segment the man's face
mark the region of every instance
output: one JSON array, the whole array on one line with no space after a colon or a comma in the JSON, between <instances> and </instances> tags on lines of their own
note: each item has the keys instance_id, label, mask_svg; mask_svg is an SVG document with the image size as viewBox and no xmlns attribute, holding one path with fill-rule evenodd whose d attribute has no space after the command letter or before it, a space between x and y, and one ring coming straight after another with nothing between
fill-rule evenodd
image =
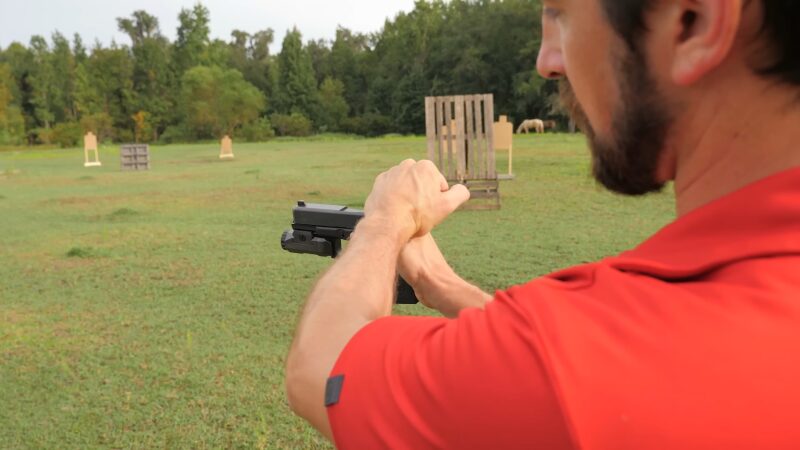
<instances>
[{"instance_id":1,"label":"man's face","mask_svg":"<svg viewBox=\"0 0 800 450\"><path fill-rule=\"evenodd\" d=\"M658 93L656 83L649 71L644 57L628 48L613 31L604 16L598 0L545 0L542 47L537 65L541 74L549 78L559 77L562 104L587 136L593 157L593 174L598 181L610 190L627 195L639 195L661 190L664 183L657 180L656 173L665 144L666 135L672 121L667 102Z\"/></svg>"}]
</instances>

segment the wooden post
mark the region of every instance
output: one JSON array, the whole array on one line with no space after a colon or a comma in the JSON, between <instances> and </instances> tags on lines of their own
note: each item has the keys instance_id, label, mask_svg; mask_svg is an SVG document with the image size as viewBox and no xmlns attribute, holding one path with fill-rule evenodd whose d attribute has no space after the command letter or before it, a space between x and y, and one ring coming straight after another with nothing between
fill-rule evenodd
<instances>
[{"instance_id":1,"label":"wooden post","mask_svg":"<svg viewBox=\"0 0 800 450\"><path fill-rule=\"evenodd\" d=\"M425 104L426 129L427 135L427 153L428 159L434 162L439 167L441 167L441 153L437 151L436 138L436 100L432 97L425 97Z\"/></svg>"},{"instance_id":2,"label":"wooden post","mask_svg":"<svg viewBox=\"0 0 800 450\"><path fill-rule=\"evenodd\" d=\"M464 101L464 96L458 96L454 97L455 123L454 135L456 143L457 167L457 180L463 180L469 178L468 170L469 158L469 149L466 145L465 138Z\"/></svg>"},{"instance_id":3,"label":"wooden post","mask_svg":"<svg viewBox=\"0 0 800 450\"><path fill-rule=\"evenodd\" d=\"M457 155L454 159L454 144L452 136L453 127L452 112L452 98L447 98L443 100L445 125L442 133L444 137L447 147L448 161L446 173L446 177L449 179L457 179L456 161Z\"/></svg>"},{"instance_id":4,"label":"wooden post","mask_svg":"<svg viewBox=\"0 0 800 450\"><path fill-rule=\"evenodd\" d=\"M494 122L494 113L493 96L489 94L484 96L484 111L483 118L487 136L486 140L489 147L487 156L488 158L488 168L487 179L497 179L496 165L495 157L493 132L491 124Z\"/></svg>"},{"instance_id":5,"label":"wooden post","mask_svg":"<svg viewBox=\"0 0 800 450\"><path fill-rule=\"evenodd\" d=\"M488 147L485 141L485 134L483 128L483 119L482 96L475 95L477 96L473 96L473 113L475 120L475 131L477 143L476 150L478 157L478 163L477 168L478 178L482 179L486 178L487 169L486 156L487 158Z\"/></svg>"},{"instance_id":6,"label":"wooden post","mask_svg":"<svg viewBox=\"0 0 800 450\"><path fill-rule=\"evenodd\" d=\"M468 178L475 178L479 177L479 171L481 156L480 151L478 147L478 143L475 138L474 103L475 96L465 96L464 99L465 121L466 119L465 128L466 147L469 153L467 156L468 160Z\"/></svg>"}]
</instances>

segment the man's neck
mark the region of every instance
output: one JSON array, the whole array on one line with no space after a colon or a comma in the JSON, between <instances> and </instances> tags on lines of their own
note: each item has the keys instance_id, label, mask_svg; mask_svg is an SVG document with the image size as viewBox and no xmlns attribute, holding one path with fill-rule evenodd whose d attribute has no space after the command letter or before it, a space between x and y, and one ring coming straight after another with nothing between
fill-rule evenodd
<instances>
[{"instance_id":1,"label":"man's neck","mask_svg":"<svg viewBox=\"0 0 800 450\"><path fill-rule=\"evenodd\" d=\"M676 131L675 136L681 136L670 145L674 154L676 203L678 215L683 216L693 210L766 177L800 165L800 105L789 87L768 84L769 80L744 84L731 83L726 90L719 89L716 94L706 95L677 122L686 132Z\"/></svg>"}]
</instances>

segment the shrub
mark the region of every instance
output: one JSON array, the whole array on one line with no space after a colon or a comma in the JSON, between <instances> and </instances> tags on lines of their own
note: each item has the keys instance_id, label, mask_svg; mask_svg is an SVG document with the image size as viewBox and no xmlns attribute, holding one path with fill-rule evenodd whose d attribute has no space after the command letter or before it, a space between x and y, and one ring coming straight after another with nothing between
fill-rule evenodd
<instances>
[{"instance_id":1,"label":"shrub","mask_svg":"<svg viewBox=\"0 0 800 450\"><path fill-rule=\"evenodd\" d=\"M265 117L263 117L243 126L238 134L247 142L260 142L268 140L275 136L275 132L269 119Z\"/></svg>"},{"instance_id":2,"label":"shrub","mask_svg":"<svg viewBox=\"0 0 800 450\"><path fill-rule=\"evenodd\" d=\"M50 128L42 128L34 128L28 130L28 141L32 143L48 145L52 143L52 138L53 130Z\"/></svg>"},{"instance_id":3,"label":"shrub","mask_svg":"<svg viewBox=\"0 0 800 450\"><path fill-rule=\"evenodd\" d=\"M95 114L88 114L83 116L80 121L81 127L84 134L87 132L92 132L97 136L98 142L107 142L112 136L114 131L113 126L113 120L110 115L103 113L97 113Z\"/></svg>"},{"instance_id":4,"label":"shrub","mask_svg":"<svg viewBox=\"0 0 800 450\"><path fill-rule=\"evenodd\" d=\"M25 135L25 127L24 118L19 108L15 106L9 106L6 111L4 119L0 114L0 144L20 145L24 143Z\"/></svg>"},{"instance_id":5,"label":"shrub","mask_svg":"<svg viewBox=\"0 0 800 450\"><path fill-rule=\"evenodd\" d=\"M307 117L300 113L295 112L290 115L278 114L274 114L269 118L276 131L279 136L294 136L301 137L311 135L312 123Z\"/></svg>"},{"instance_id":6,"label":"shrub","mask_svg":"<svg viewBox=\"0 0 800 450\"><path fill-rule=\"evenodd\" d=\"M170 126L166 128L159 138L159 143L164 144L182 143L190 141L189 132L182 126L179 125L175 126Z\"/></svg>"},{"instance_id":7,"label":"shrub","mask_svg":"<svg viewBox=\"0 0 800 450\"><path fill-rule=\"evenodd\" d=\"M77 147L82 137L82 130L80 124L76 122L64 122L58 124L53 127L50 136L51 142L58 144L61 148L73 147Z\"/></svg>"},{"instance_id":8,"label":"shrub","mask_svg":"<svg viewBox=\"0 0 800 450\"><path fill-rule=\"evenodd\" d=\"M358 135L371 137L380 136L394 131L392 120L389 117L373 113L367 113L362 116L356 117L351 117L343 120L341 127L344 132Z\"/></svg>"},{"instance_id":9,"label":"shrub","mask_svg":"<svg viewBox=\"0 0 800 450\"><path fill-rule=\"evenodd\" d=\"M124 128L119 128L121 129L116 129L116 137L115 141L119 143L129 143L134 142L134 134L133 130L128 129Z\"/></svg>"}]
</instances>

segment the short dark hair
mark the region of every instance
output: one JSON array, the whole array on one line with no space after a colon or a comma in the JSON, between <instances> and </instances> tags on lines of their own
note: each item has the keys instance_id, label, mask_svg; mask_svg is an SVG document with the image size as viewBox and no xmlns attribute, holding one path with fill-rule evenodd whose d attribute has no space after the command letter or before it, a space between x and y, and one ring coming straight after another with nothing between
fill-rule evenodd
<instances>
[{"instance_id":1,"label":"short dark hair","mask_svg":"<svg viewBox=\"0 0 800 450\"><path fill-rule=\"evenodd\" d=\"M760 0L765 14L761 32L768 42L771 59L762 66L754 68L757 73L776 78L800 87L800 0ZM656 4L656 0L602 0L604 11L611 25L635 54L641 56L640 38L648 31L643 17L646 12Z\"/></svg>"}]
</instances>

